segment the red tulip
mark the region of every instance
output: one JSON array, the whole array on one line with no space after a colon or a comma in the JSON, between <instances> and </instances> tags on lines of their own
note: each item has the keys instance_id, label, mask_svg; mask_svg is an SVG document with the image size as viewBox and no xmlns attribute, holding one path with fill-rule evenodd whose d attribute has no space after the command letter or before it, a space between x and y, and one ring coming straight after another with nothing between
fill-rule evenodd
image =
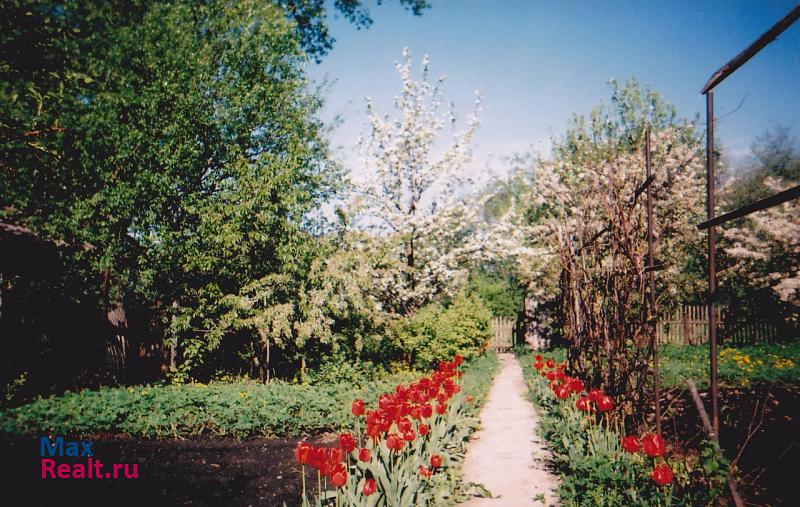
<instances>
[{"instance_id":1,"label":"red tulip","mask_svg":"<svg viewBox=\"0 0 800 507\"><path fill-rule=\"evenodd\" d=\"M457 366L462 364L463 362L463 358L461 355L457 354L454 357L454 362Z\"/></svg>"},{"instance_id":2,"label":"red tulip","mask_svg":"<svg viewBox=\"0 0 800 507\"><path fill-rule=\"evenodd\" d=\"M328 451L328 462L334 464L342 462L344 458L344 453L342 449L336 448L329 448Z\"/></svg>"},{"instance_id":3,"label":"red tulip","mask_svg":"<svg viewBox=\"0 0 800 507\"><path fill-rule=\"evenodd\" d=\"M429 426L425 424L420 424L418 428L418 431L420 435L424 436L428 434L430 430Z\"/></svg>"},{"instance_id":4,"label":"red tulip","mask_svg":"<svg viewBox=\"0 0 800 507\"><path fill-rule=\"evenodd\" d=\"M625 451L631 453L637 453L640 449L640 444L636 436L627 436L622 439L622 446Z\"/></svg>"},{"instance_id":5,"label":"red tulip","mask_svg":"<svg viewBox=\"0 0 800 507\"><path fill-rule=\"evenodd\" d=\"M369 461L371 457L371 453L369 449L365 448L361 448L359 451L358 456L359 461L363 462L367 462Z\"/></svg>"},{"instance_id":6,"label":"red tulip","mask_svg":"<svg viewBox=\"0 0 800 507\"><path fill-rule=\"evenodd\" d=\"M442 403L437 403L436 408L436 413L439 415L444 415L446 412L447 408L446 404Z\"/></svg>"},{"instance_id":7,"label":"red tulip","mask_svg":"<svg viewBox=\"0 0 800 507\"><path fill-rule=\"evenodd\" d=\"M345 467L342 463L338 463L332 470L330 474L330 480L334 487L338 488L344 486L347 482L348 476L347 471Z\"/></svg>"},{"instance_id":8,"label":"red tulip","mask_svg":"<svg viewBox=\"0 0 800 507\"><path fill-rule=\"evenodd\" d=\"M412 429L412 422L406 419L403 419L397 422L398 430L402 433L409 431Z\"/></svg>"},{"instance_id":9,"label":"red tulip","mask_svg":"<svg viewBox=\"0 0 800 507\"><path fill-rule=\"evenodd\" d=\"M426 419L431 417L433 412L432 406L430 404L426 403L421 408L421 413L422 417Z\"/></svg>"},{"instance_id":10,"label":"red tulip","mask_svg":"<svg viewBox=\"0 0 800 507\"><path fill-rule=\"evenodd\" d=\"M667 464L661 464L656 466L651 473L651 478L659 485L665 485L669 484L672 480L673 474L670 468Z\"/></svg>"},{"instance_id":11,"label":"red tulip","mask_svg":"<svg viewBox=\"0 0 800 507\"><path fill-rule=\"evenodd\" d=\"M555 363L553 359L547 359L546 362L546 366L551 369L555 367Z\"/></svg>"},{"instance_id":12,"label":"red tulip","mask_svg":"<svg viewBox=\"0 0 800 507\"><path fill-rule=\"evenodd\" d=\"M589 391L589 397L591 401L598 404L601 397L602 399L603 393L602 389L593 389Z\"/></svg>"},{"instance_id":13,"label":"red tulip","mask_svg":"<svg viewBox=\"0 0 800 507\"><path fill-rule=\"evenodd\" d=\"M441 456L437 454L433 454L430 458L430 465L434 468L438 468L442 466L442 460Z\"/></svg>"},{"instance_id":14,"label":"red tulip","mask_svg":"<svg viewBox=\"0 0 800 507\"><path fill-rule=\"evenodd\" d=\"M419 468L419 474L423 477L428 478L432 476L432 470L428 468L424 465L420 465Z\"/></svg>"},{"instance_id":15,"label":"red tulip","mask_svg":"<svg viewBox=\"0 0 800 507\"><path fill-rule=\"evenodd\" d=\"M597 403L599 412L604 412L612 410L613 406L613 402L610 396L602 396Z\"/></svg>"},{"instance_id":16,"label":"red tulip","mask_svg":"<svg viewBox=\"0 0 800 507\"><path fill-rule=\"evenodd\" d=\"M584 396L576 400L575 404L578 409L582 411L589 411L590 409L589 398Z\"/></svg>"},{"instance_id":17,"label":"red tulip","mask_svg":"<svg viewBox=\"0 0 800 507\"><path fill-rule=\"evenodd\" d=\"M365 411L365 406L364 401L360 399L357 399L352 402L351 408L351 412L356 416L362 416Z\"/></svg>"},{"instance_id":18,"label":"red tulip","mask_svg":"<svg viewBox=\"0 0 800 507\"><path fill-rule=\"evenodd\" d=\"M403 433L403 439L410 442L414 440L416 437L415 433L412 429L408 431Z\"/></svg>"},{"instance_id":19,"label":"red tulip","mask_svg":"<svg viewBox=\"0 0 800 507\"><path fill-rule=\"evenodd\" d=\"M312 448L312 449L309 455L309 464L315 468L321 470L325 465L327 461L327 456L325 448L319 447L317 448Z\"/></svg>"},{"instance_id":20,"label":"red tulip","mask_svg":"<svg viewBox=\"0 0 800 507\"><path fill-rule=\"evenodd\" d=\"M545 366L544 365L542 362L538 361L534 363L533 362L533 367L537 370L543 370L541 369Z\"/></svg>"},{"instance_id":21,"label":"red tulip","mask_svg":"<svg viewBox=\"0 0 800 507\"><path fill-rule=\"evenodd\" d=\"M556 379L556 373L552 371L551 371L546 374L546 378L550 381L552 382L553 381Z\"/></svg>"},{"instance_id":22,"label":"red tulip","mask_svg":"<svg viewBox=\"0 0 800 507\"><path fill-rule=\"evenodd\" d=\"M356 446L356 442L354 437L349 433L342 433L339 437L339 446L344 452L349 453L353 451Z\"/></svg>"},{"instance_id":23,"label":"red tulip","mask_svg":"<svg viewBox=\"0 0 800 507\"><path fill-rule=\"evenodd\" d=\"M390 434L386 439L386 444L389 449L393 451L399 451L403 449L405 445L405 441L397 434Z\"/></svg>"},{"instance_id":24,"label":"red tulip","mask_svg":"<svg viewBox=\"0 0 800 507\"><path fill-rule=\"evenodd\" d=\"M580 393L584 391L584 387L580 379L574 378L568 384L571 391L576 394Z\"/></svg>"},{"instance_id":25,"label":"red tulip","mask_svg":"<svg viewBox=\"0 0 800 507\"><path fill-rule=\"evenodd\" d=\"M542 361L543 357L539 354L538 353L535 357L535 360L538 362Z\"/></svg>"},{"instance_id":26,"label":"red tulip","mask_svg":"<svg viewBox=\"0 0 800 507\"><path fill-rule=\"evenodd\" d=\"M562 385L555 388L555 394L558 399L564 399L568 398L570 394L570 389L566 386Z\"/></svg>"},{"instance_id":27,"label":"red tulip","mask_svg":"<svg viewBox=\"0 0 800 507\"><path fill-rule=\"evenodd\" d=\"M665 443L663 439L658 435L654 434L650 434L642 437L642 446L645 452L648 456L653 457L663 456L665 451Z\"/></svg>"},{"instance_id":28,"label":"red tulip","mask_svg":"<svg viewBox=\"0 0 800 507\"><path fill-rule=\"evenodd\" d=\"M363 487L362 492L364 496L369 496L376 492L377 488L376 480L372 479L367 479Z\"/></svg>"},{"instance_id":29,"label":"red tulip","mask_svg":"<svg viewBox=\"0 0 800 507\"><path fill-rule=\"evenodd\" d=\"M310 455L313 448L308 442L298 442L295 449L295 457L298 464L304 465L309 463Z\"/></svg>"}]
</instances>

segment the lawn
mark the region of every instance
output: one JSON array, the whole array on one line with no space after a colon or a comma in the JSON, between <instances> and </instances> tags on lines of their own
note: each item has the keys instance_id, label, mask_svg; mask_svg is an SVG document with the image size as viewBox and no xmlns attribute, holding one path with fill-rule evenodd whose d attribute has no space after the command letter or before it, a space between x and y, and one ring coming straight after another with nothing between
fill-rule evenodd
<instances>
[{"instance_id":1,"label":"lawn","mask_svg":"<svg viewBox=\"0 0 800 507\"><path fill-rule=\"evenodd\" d=\"M752 384L761 385L771 384L786 385L800 385L800 342L790 344L766 344L738 347L720 347L718 358L718 377L721 385L731 387L737 386L746 387ZM687 346L668 345L661 348L660 361L660 375L662 383L665 387L685 387L687 378L693 378L699 388L707 387L709 382L709 349L707 345Z\"/></svg>"}]
</instances>

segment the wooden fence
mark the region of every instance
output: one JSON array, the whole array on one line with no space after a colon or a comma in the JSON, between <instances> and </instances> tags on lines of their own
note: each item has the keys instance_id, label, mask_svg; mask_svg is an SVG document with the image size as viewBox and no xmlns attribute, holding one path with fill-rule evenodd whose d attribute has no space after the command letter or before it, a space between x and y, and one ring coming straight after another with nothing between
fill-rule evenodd
<instances>
[{"instance_id":1,"label":"wooden fence","mask_svg":"<svg viewBox=\"0 0 800 507\"><path fill-rule=\"evenodd\" d=\"M493 334L490 344L490 349L500 351L506 351L513 347L517 319L506 317L493 317L491 322L492 326Z\"/></svg>"},{"instance_id":2,"label":"wooden fence","mask_svg":"<svg viewBox=\"0 0 800 507\"><path fill-rule=\"evenodd\" d=\"M659 321L657 325L657 337L660 343L689 344L701 344L707 342L709 329L708 309L707 305L682 305L671 315ZM724 308L717 307L717 319L720 331L720 341L734 343L753 343L773 341L779 338L781 332L778 326L765 320L753 319L734 319L727 316Z\"/></svg>"}]
</instances>

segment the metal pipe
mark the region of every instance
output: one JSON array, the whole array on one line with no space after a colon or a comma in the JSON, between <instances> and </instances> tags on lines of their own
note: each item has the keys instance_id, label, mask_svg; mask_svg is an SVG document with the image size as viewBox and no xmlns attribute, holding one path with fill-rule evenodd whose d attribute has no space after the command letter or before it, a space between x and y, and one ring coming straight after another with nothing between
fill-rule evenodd
<instances>
[{"instance_id":1,"label":"metal pipe","mask_svg":"<svg viewBox=\"0 0 800 507\"><path fill-rule=\"evenodd\" d=\"M800 184L790 188L746 205L740 207L727 213L723 214L701 223L697 227L700 231L709 227L721 224L735 219L744 217L750 214L779 205L790 200L800 198Z\"/></svg>"},{"instance_id":2,"label":"metal pipe","mask_svg":"<svg viewBox=\"0 0 800 507\"><path fill-rule=\"evenodd\" d=\"M688 386L706 433L709 437L713 439L712 434L712 429L709 422L708 417L698 391L694 382L690 377L687 381ZM729 487L734 504L738 507L744 507L744 503L738 491L734 477L728 469L727 479L727 483ZM715 447L715 452L718 456L722 454L721 449L718 444Z\"/></svg>"},{"instance_id":3,"label":"metal pipe","mask_svg":"<svg viewBox=\"0 0 800 507\"><path fill-rule=\"evenodd\" d=\"M701 93L706 94L764 48L768 44L774 40L790 26L800 18L800 3L789 12L789 13L755 41L732 59L715 72L704 86Z\"/></svg>"},{"instance_id":4,"label":"metal pipe","mask_svg":"<svg viewBox=\"0 0 800 507\"><path fill-rule=\"evenodd\" d=\"M710 371L713 437L718 440L719 430L717 352L717 283L715 259L716 230L713 226L708 228L708 265L709 287L708 309L709 315ZM714 111L713 92L707 92L706 97L707 137L706 155L707 183L707 215L709 220L714 219L715 207L715 174L714 167L715 163L714 150Z\"/></svg>"},{"instance_id":5,"label":"metal pipe","mask_svg":"<svg viewBox=\"0 0 800 507\"><path fill-rule=\"evenodd\" d=\"M653 358L654 392L655 406L656 432L661 437L660 380L658 354L659 345L656 334L657 311L656 304L654 254L653 220L652 185L648 184L646 189L647 211L648 262L648 267L650 310L649 329L651 336L651 343ZM653 183L651 152L651 131L648 125L645 135L645 151L646 181Z\"/></svg>"}]
</instances>

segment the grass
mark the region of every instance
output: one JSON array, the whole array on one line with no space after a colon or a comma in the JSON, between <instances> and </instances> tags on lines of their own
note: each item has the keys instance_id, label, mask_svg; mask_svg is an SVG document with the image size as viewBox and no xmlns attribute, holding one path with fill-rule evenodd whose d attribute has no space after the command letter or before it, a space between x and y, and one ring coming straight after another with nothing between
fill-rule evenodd
<instances>
[{"instance_id":1,"label":"grass","mask_svg":"<svg viewBox=\"0 0 800 507\"><path fill-rule=\"evenodd\" d=\"M419 374L403 372L356 385L350 382L312 385L300 385L276 382L265 385L255 382L215 382L207 384L151 385L86 390L38 399L28 404L0 412L0 431L21 434L55 434L75 436L86 436L111 433L148 438L183 437L202 434L213 434L243 438L258 436L301 435L347 427L354 421L349 411L353 399L360 398L373 405L381 393L393 390L396 385L414 380ZM474 392L477 405L485 396L497 362L495 354L488 354L469 362L464 373L464 392Z\"/></svg>"},{"instance_id":2,"label":"grass","mask_svg":"<svg viewBox=\"0 0 800 507\"><path fill-rule=\"evenodd\" d=\"M771 384L800 384L800 342L789 344L765 344L737 347L720 347L718 358L718 376L722 386L743 386ZM693 378L700 388L709 386L709 349L708 345L686 346L678 346L670 345L662 347L659 364L662 383L665 387L684 386L687 378Z\"/></svg>"},{"instance_id":3,"label":"grass","mask_svg":"<svg viewBox=\"0 0 800 507\"><path fill-rule=\"evenodd\" d=\"M729 347L723 346L719 347L718 364L718 377L722 387L744 387L773 384L782 385L800 385L800 342L786 344L762 344L749 346ZM663 345L660 350L659 365L661 382L664 387L685 387L687 378L692 378L701 390L709 386L709 345ZM548 351L548 356L560 361L566 359L566 348L556 348Z\"/></svg>"}]
</instances>

